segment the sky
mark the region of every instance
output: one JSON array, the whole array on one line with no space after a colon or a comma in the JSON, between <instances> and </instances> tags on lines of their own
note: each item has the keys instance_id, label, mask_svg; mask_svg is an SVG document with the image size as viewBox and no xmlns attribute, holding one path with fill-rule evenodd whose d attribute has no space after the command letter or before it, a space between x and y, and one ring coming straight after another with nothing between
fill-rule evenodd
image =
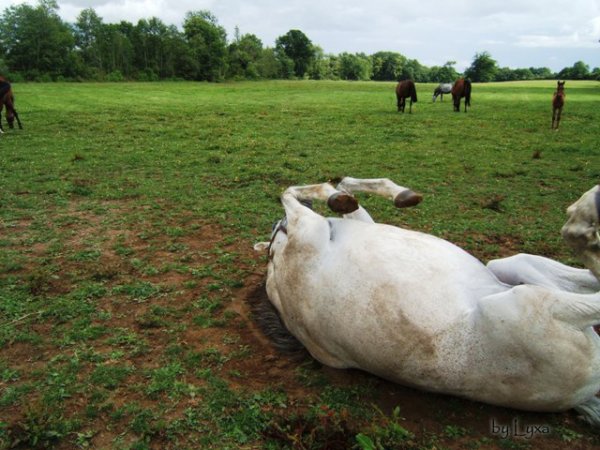
<instances>
[{"instance_id":1,"label":"sky","mask_svg":"<svg viewBox=\"0 0 600 450\"><path fill-rule=\"evenodd\" d=\"M581 60L591 68L600 67L600 0L368 0L79 0L58 0L59 14L64 21L74 22L83 8L93 8L105 23L116 23L123 20L136 24L139 19L159 18L163 23L181 28L187 11L209 10L226 30L229 39L233 38L236 25L242 34L250 33L260 38L264 46L273 47L277 38L292 29L300 30L327 54L360 53L372 54L379 51L394 51L427 66L443 65L454 60L456 70L461 71L470 66L477 53L488 52L500 67L521 68L545 66L556 72ZM23 3L37 4L37 0L0 0L0 14L11 5Z\"/></svg>"}]
</instances>

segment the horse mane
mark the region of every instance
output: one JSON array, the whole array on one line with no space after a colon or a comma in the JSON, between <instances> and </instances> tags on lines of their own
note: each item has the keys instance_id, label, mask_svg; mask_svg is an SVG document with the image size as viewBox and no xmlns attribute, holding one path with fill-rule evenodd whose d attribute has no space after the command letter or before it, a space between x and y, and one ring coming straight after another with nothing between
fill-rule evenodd
<instances>
[{"instance_id":1,"label":"horse mane","mask_svg":"<svg viewBox=\"0 0 600 450\"><path fill-rule=\"evenodd\" d=\"M253 319L263 333L271 342L278 351L288 355L293 358L302 359L306 357L308 353L306 349L303 345L296 337L292 335L283 322L279 313L275 307L270 301L267 295L264 282L253 291L248 298Z\"/></svg>"}]
</instances>

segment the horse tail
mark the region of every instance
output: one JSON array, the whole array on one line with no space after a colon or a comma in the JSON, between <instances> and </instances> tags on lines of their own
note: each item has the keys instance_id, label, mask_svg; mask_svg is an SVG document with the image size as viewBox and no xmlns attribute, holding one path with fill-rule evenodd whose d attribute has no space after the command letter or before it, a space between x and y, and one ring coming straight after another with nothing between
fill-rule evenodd
<instances>
[{"instance_id":1,"label":"horse tail","mask_svg":"<svg viewBox=\"0 0 600 450\"><path fill-rule=\"evenodd\" d=\"M411 100L414 104L415 103L417 102L417 93L415 84L413 83L411 87Z\"/></svg>"},{"instance_id":2,"label":"horse tail","mask_svg":"<svg viewBox=\"0 0 600 450\"><path fill-rule=\"evenodd\" d=\"M466 106L472 106L470 105L471 91L471 84L470 80L466 79L465 81L464 90L465 102Z\"/></svg>"}]
</instances>

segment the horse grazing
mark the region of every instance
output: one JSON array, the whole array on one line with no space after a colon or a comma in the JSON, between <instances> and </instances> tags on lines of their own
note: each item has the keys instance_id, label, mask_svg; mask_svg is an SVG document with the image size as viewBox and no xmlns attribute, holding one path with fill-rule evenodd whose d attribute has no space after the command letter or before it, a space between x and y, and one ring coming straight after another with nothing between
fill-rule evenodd
<instances>
[{"instance_id":1,"label":"horse grazing","mask_svg":"<svg viewBox=\"0 0 600 450\"><path fill-rule=\"evenodd\" d=\"M470 106L471 92L471 84L470 80L464 78L460 78L455 82L453 87L451 91L453 99L454 111L459 112L460 108L461 98L465 97L465 107L464 111L467 112L467 106Z\"/></svg>"},{"instance_id":2,"label":"horse grazing","mask_svg":"<svg viewBox=\"0 0 600 450\"><path fill-rule=\"evenodd\" d=\"M409 113L412 113L412 104L417 102L417 93L415 83L411 80L405 80L399 82L396 87L396 91L397 103L398 111L404 112L405 108L406 98L410 98L409 109Z\"/></svg>"},{"instance_id":3,"label":"horse grazing","mask_svg":"<svg viewBox=\"0 0 600 450\"><path fill-rule=\"evenodd\" d=\"M0 133L4 133L4 130L2 126L1 115L3 107L6 107L6 119L10 129L14 128L14 122L16 118L19 128L21 129L23 128L17 112L14 106L14 95L12 91L11 84L4 78L0 76Z\"/></svg>"},{"instance_id":4,"label":"horse grazing","mask_svg":"<svg viewBox=\"0 0 600 450\"><path fill-rule=\"evenodd\" d=\"M589 270L570 268L548 258L526 255L493 261L487 266L454 244L431 235L375 222L351 194L360 191L378 194L394 200L397 207L416 205L422 196L387 179L361 179L345 178L335 187L329 184L288 187L281 196L286 217L274 227L270 242L256 244L255 250L268 249L267 295L286 327L320 363L337 368L358 368L403 385L454 395L505 407L544 412L556 412L574 408L590 423L600 427L600 399L594 395L600 390L600 338L592 327L600 322L600 185L593 188L567 209L568 220L562 230L563 237L582 258ZM333 211L343 214L343 218L325 218L309 207L311 200L324 200Z\"/></svg>"},{"instance_id":5,"label":"horse grazing","mask_svg":"<svg viewBox=\"0 0 600 450\"><path fill-rule=\"evenodd\" d=\"M442 102L443 100L443 95L446 94L451 93L453 87L453 83L441 83L434 89L432 101L433 101L434 103L439 95Z\"/></svg>"},{"instance_id":6,"label":"horse grazing","mask_svg":"<svg viewBox=\"0 0 600 450\"><path fill-rule=\"evenodd\" d=\"M560 121L562 111L565 101L565 93L564 91L565 81L562 82L558 81L557 84L557 89L553 96L552 105L553 109L552 120L552 129L558 129Z\"/></svg>"}]
</instances>

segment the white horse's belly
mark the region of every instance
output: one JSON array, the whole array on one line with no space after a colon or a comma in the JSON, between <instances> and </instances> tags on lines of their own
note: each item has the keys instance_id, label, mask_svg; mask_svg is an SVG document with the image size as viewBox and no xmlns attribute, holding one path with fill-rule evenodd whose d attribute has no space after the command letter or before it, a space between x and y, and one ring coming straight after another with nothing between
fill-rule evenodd
<instances>
[{"instance_id":1,"label":"white horse's belly","mask_svg":"<svg viewBox=\"0 0 600 450\"><path fill-rule=\"evenodd\" d=\"M464 374L471 337L471 318L480 297L507 289L478 260L452 244L431 236L384 225L366 225L353 221L341 221L333 224L332 241L317 255L311 254L309 263L306 254L299 254L297 245L288 254L276 248L273 260L278 294L288 327L307 347L312 354L326 364L341 367L358 367L404 384L420 386L432 390L447 390L448 385L457 385Z\"/></svg>"}]
</instances>

